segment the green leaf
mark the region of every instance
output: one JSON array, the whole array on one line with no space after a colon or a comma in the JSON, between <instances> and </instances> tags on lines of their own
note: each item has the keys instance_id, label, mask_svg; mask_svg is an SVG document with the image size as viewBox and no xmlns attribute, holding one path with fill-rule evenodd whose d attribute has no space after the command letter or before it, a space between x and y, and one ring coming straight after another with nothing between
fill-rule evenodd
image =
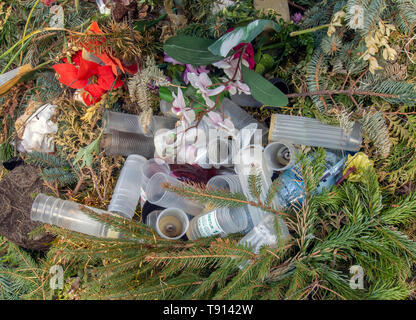
<instances>
[{"instance_id":1,"label":"green leaf","mask_svg":"<svg viewBox=\"0 0 416 320\"><path fill-rule=\"evenodd\" d=\"M167 101L167 102L172 103L173 101L173 96L171 91L166 87L160 87L159 90L159 95L161 99Z\"/></svg>"},{"instance_id":2,"label":"green leaf","mask_svg":"<svg viewBox=\"0 0 416 320\"><path fill-rule=\"evenodd\" d=\"M282 29L277 23L271 20L267 20L259 19L261 20L256 20L250 23L246 26L237 28L231 32L224 35L219 39L209 46L209 50L213 55L219 56L226 57L232 48L236 46L241 43L249 43L253 41L265 28L270 27L278 32Z\"/></svg>"},{"instance_id":3,"label":"green leaf","mask_svg":"<svg viewBox=\"0 0 416 320\"><path fill-rule=\"evenodd\" d=\"M80 148L73 163L75 165L81 160L82 160L82 164L81 164L80 168L83 168L85 166L89 167L92 165L93 161L93 153L99 154L100 151L99 144L101 138L101 134L97 139L92 142L91 144L84 148Z\"/></svg>"},{"instance_id":4,"label":"green leaf","mask_svg":"<svg viewBox=\"0 0 416 320\"><path fill-rule=\"evenodd\" d=\"M276 87L262 76L250 69L243 65L242 66L242 72L243 80L250 88L252 96L257 100L265 105L276 107L280 107L288 105L288 98Z\"/></svg>"},{"instance_id":5,"label":"green leaf","mask_svg":"<svg viewBox=\"0 0 416 320\"><path fill-rule=\"evenodd\" d=\"M214 43L214 40L188 36L177 36L171 38L167 40L164 46L164 51L171 57L179 62L187 64L191 64L195 66L208 65L223 59L223 57L212 54L208 49L209 46Z\"/></svg>"}]
</instances>

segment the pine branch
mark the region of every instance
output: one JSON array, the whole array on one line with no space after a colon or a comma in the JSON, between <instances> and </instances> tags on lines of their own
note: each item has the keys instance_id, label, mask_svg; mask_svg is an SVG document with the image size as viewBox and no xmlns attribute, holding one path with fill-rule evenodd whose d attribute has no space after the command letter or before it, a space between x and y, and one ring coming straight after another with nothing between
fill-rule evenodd
<instances>
[{"instance_id":1,"label":"pine branch","mask_svg":"<svg viewBox=\"0 0 416 320\"><path fill-rule=\"evenodd\" d=\"M248 205L261 208L262 210L273 213L279 215L287 216L289 214L278 211L272 207L264 204L260 202L250 201L246 200L245 196L241 194L237 193L233 193L229 192L225 194L222 192L225 190L215 191L205 190L198 185L188 184L188 183L182 186L174 186L167 183L162 186L171 191L179 194L190 199L195 201L199 201L205 203L210 203L216 207L240 207L246 205Z\"/></svg>"}]
</instances>

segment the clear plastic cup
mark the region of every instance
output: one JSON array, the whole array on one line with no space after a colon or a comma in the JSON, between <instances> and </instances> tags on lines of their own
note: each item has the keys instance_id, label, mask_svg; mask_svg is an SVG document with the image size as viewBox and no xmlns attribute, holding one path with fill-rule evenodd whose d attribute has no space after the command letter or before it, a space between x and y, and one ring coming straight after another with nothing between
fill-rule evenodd
<instances>
[{"instance_id":1,"label":"clear plastic cup","mask_svg":"<svg viewBox=\"0 0 416 320\"><path fill-rule=\"evenodd\" d=\"M262 135L264 138L264 140L267 140L267 136L269 131L267 127L263 124L258 121L239 106L229 99L225 98L222 103L222 106L224 110L224 114L232 121L236 129L240 130L248 125L253 123L257 124L258 129L262 130Z\"/></svg>"},{"instance_id":2,"label":"clear plastic cup","mask_svg":"<svg viewBox=\"0 0 416 320\"><path fill-rule=\"evenodd\" d=\"M188 239L193 240L204 237L215 236L221 236L223 237L229 234L234 233L242 232L246 229L249 222L247 215L243 208L218 208L214 210L198 216L192 219L187 233Z\"/></svg>"},{"instance_id":3,"label":"clear plastic cup","mask_svg":"<svg viewBox=\"0 0 416 320\"><path fill-rule=\"evenodd\" d=\"M330 149L352 151L359 151L362 141L362 130L361 125L357 122L353 125L352 131L348 133L342 128L321 123L319 120L310 118L277 114L272 114L269 136L269 142L280 141L284 141L295 144L311 146L318 146Z\"/></svg>"},{"instance_id":4,"label":"clear plastic cup","mask_svg":"<svg viewBox=\"0 0 416 320\"><path fill-rule=\"evenodd\" d=\"M187 214L182 210L177 208L169 208L162 211L155 211L150 214L151 216L147 218L148 225L155 229L158 234L163 238L170 240L177 240L184 236L188 230L189 226L189 218Z\"/></svg>"},{"instance_id":5,"label":"clear plastic cup","mask_svg":"<svg viewBox=\"0 0 416 320\"><path fill-rule=\"evenodd\" d=\"M63 200L42 194L39 194L35 199L32 205L30 216L32 221L38 221L63 228L69 230L97 237L110 238L120 238L120 233L103 223L94 219L82 210L79 204L71 201ZM86 206L84 206L98 214L111 214L110 212Z\"/></svg>"},{"instance_id":6,"label":"clear plastic cup","mask_svg":"<svg viewBox=\"0 0 416 320\"><path fill-rule=\"evenodd\" d=\"M140 155L148 159L154 157L155 150L154 141L153 137L147 137L143 135L135 133L117 131L115 130L109 130L106 134L105 132L101 141L101 149L108 155L118 155L127 156L133 154Z\"/></svg>"},{"instance_id":7,"label":"clear plastic cup","mask_svg":"<svg viewBox=\"0 0 416 320\"><path fill-rule=\"evenodd\" d=\"M141 178L143 187L147 185L151 177L155 174L161 172L166 174L169 175L171 171L169 166L163 159L157 158L153 158L148 160L143 164L142 169L142 174Z\"/></svg>"},{"instance_id":8,"label":"clear plastic cup","mask_svg":"<svg viewBox=\"0 0 416 320\"><path fill-rule=\"evenodd\" d=\"M258 254L263 246L268 246L275 247L277 244L277 239L276 232L274 224L275 224L275 217L271 214L267 214L261 222L254 227L251 231L240 240L239 244L245 245L251 248L252 252Z\"/></svg>"},{"instance_id":9,"label":"clear plastic cup","mask_svg":"<svg viewBox=\"0 0 416 320\"><path fill-rule=\"evenodd\" d=\"M117 112L106 109L103 116L104 124L104 133L114 130L125 132L135 133L140 134L145 134L145 133L140 123L140 117L137 115L130 114Z\"/></svg>"},{"instance_id":10,"label":"clear plastic cup","mask_svg":"<svg viewBox=\"0 0 416 320\"><path fill-rule=\"evenodd\" d=\"M241 193L243 192L240 181L238 175L232 175L226 174L228 175L220 175L212 177L208 182L206 186L215 189L222 189L227 190L234 193Z\"/></svg>"},{"instance_id":11,"label":"clear plastic cup","mask_svg":"<svg viewBox=\"0 0 416 320\"><path fill-rule=\"evenodd\" d=\"M268 145L264 150L264 155L267 164L272 170L277 171L282 171L286 170L290 168L294 165L295 161L296 153L295 155L295 150L292 144L288 143L280 142L273 142Z\"/></svg>"},{"instance_id":12,"label":"clear plastic cup","mask_svg":"<svg viewBox=\"0 0 416 320\"><path fill-rule=\"evenodd\" d=\"M125 162L120 174L109 205L108 207L108 211L118 214L123 217L128 219L132 219L140 198L142 181L142 169L147 161L143 156L137 155L130 155Z\"/></svg>"},{"instance_id":13,"label":"clear plastic cup","mask_svg":"<svg viewBox=\"0 0 416 320\"><path fill-rule=\"evenodd\" d=\"M161 172L159 172L152 176L147 185L145 191L146 196L149 202L158 206L165 208L178 208L193 216L201 214L204 210L204 206L188 199L174 192L168 190L162 185L167 183L177 187L180 187L184 185L184 183L173 177Z\"/></svg>"}]
</instances>

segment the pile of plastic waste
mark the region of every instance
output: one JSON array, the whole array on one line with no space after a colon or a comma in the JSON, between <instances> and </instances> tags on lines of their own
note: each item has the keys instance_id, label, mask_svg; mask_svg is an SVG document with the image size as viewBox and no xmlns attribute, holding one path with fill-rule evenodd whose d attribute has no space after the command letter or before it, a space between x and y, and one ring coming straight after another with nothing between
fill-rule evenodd
<instances>
[{"instance_id":1,"label":"pile of plastic waste","mask_svg":"<svg viewBox=\"0 0 416 320\"><path fill-rule=\"evenodd\" d=\"M298 145L326 148L326 170L318 187L314 192L319 193L325 188L331 188L342 176L347 155L359 151L362 140L361 127L357 122L348 133L342 128L324 124L315 119L277 114L273 114L269 130L239 106L229 99L224 99L220 110L210 113L199 120L195 119L184 127L172 111L173 106L163 101L161 107L164 116L153 116L149 125L145 129L140 116L106 110L103 123L104 129L100 147L106 154L127 156L119 177L107 211L91 208L96 213L116 214L126 219L132 219L139 204L144 208L158 208L142 216L143 222L152 227L162 238L174 240L180 239L189 240L212 236L225 236L232 233L241 233L245 235L240 242L249 246L257 253L263 245L276 245L290 236L283 218L279 216L279 239L275 230L275 216L259 207L247 205L239 208L219 208L209 211L201 204L168 190L165 185L181 186L186 182L204 183L208 187L244 194L248 200L257 201L250 192L248 180L253 171L261 178L261 200L265 200L273 179L278 179L279 188L271 202L275 209L284 211L292 207L300 207L304 196L304 186L297 160ZM77 203L39 194L33 204L30 219L98 237L117 238L122 235L110 227L90 217Z\"/></svg>"}]
</instances>

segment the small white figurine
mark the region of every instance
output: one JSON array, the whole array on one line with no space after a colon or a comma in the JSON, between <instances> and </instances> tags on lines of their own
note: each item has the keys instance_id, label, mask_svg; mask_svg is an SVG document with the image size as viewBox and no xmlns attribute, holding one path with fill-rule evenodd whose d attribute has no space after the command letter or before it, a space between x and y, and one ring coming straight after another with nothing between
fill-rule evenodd
<instances>
[{"instance_id":1,"label":"small white figurine","mask_svg":"<svg viewBox=\"0 0 416 320\"><path fill-rule=\"evenodd\" d=\"M51 104L47 104L40 107L28 120L25 125L25 128L20 146L19 151L23 151L30 152L35 151L49 153L54 152L54 136L58 129L58 125L51 120L55 112L56 106Z\"/></svg>"}]
</instances>

